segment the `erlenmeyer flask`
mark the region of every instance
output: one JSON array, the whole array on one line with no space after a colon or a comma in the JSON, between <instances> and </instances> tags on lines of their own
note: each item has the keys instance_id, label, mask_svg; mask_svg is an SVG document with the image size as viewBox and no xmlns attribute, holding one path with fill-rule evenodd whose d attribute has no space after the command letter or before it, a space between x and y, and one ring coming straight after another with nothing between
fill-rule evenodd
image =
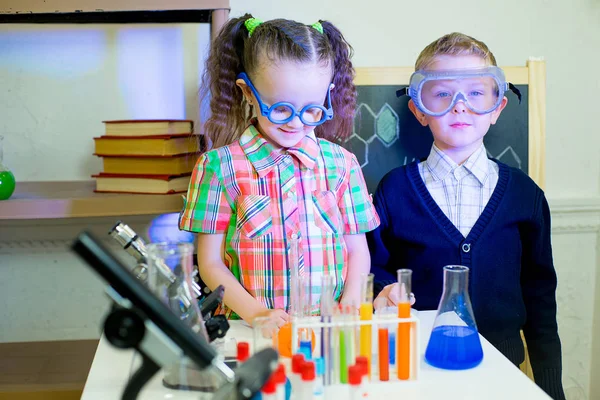
<instances>
[{"instance_id":1,"label":"erlenmeyer flask","mask_svg":"<svg viewBox=\"0 0 600 400\"><path fill-rule=\"evenodd\" d=\"M464 266L451 265L444 267L444 286L435 321L425 355L425 359L429 364L439 368L456 370L472 368L478 365L483 360L483 354L478 332L468 292L468 278L469 268Z\"/></svg>"}]
</instances>

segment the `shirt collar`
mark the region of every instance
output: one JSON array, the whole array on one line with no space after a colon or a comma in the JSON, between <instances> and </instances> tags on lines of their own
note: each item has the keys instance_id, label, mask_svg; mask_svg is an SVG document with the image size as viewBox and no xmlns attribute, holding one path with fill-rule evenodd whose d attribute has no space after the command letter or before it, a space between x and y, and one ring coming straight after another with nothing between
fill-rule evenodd
<instances>
[{"instance_id":1,"label":"shirt collar","mask_svg":"<svg viewBox=\"0 0 600 400\"><path fill-rule=\"evenodd\" d=\"M426 165L432 175L436 181L445 179L448 174L452 173L455 169L459 167L453 160L436 146L434 144L426 161ZM487 179L489 172L489 164L485 147L483 144L461 165L469 172L483 185Z\"/></svg>"},{"instance_id":2,"label":"shirt collar","mask_svg":"<svg viewBox=\"0 0 600 400\"><path fill-rule=\"evenodd\" d=\"M484 185L488 177L490 172L488 159L486 150L484 145L482 144L465 162L463 165L471 174L475 176L482 186Z\"/></svg>"},{"instance_id":3,"label":"shirt collar","mask_svg":"<svg viewBox=\"0 0 600 400\"><path fill-rule=\"evenodd\" d=\"M273 145L267 141L254 125L249 125L242 135L239 140L240 146L256 170L260 177L264 177L269 171L281 161L286 154L293 154L303 165L309 169L313 168L320 153L320 147L314 134L314 130L304 137L296 146L288 148L280 152L276 152Z\"/></svg>"}]
</instances>

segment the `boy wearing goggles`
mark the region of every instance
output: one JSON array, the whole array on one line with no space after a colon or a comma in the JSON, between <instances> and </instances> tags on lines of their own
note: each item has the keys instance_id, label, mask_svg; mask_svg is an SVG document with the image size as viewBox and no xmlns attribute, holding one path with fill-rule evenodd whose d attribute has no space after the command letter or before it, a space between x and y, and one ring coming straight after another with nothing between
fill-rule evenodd
<instances>
[{"instance_id":1,"label":"boy wearing goggles","mask_svg":"<svg viewBox=\"0 0 600 400\"><path fill-rule=\"evenodd\" d=\"M561 348L556 319L556 275L553 263L550 236L550 211L543 191L522 171L488 158L483 139L492 124L496 123L507 103L506 91L511 90L521 99L518 90L507 82L492 53L484 43L460 33L451 33L433 42L420 53L408 88L398 91L398 95L410 95L409 108L422 125L431 127L434 142L428 158L393 170L382 179L374 196L374 204L382 222L378 228L367 235L376 289L381 291L375 301L375 308L395 305L399 296L394 274L399 267L413 270L412 288L416 298L415 309L436 309L442 293L444 265L463 265L470 268L470 296L479 332L517 366L524 361L524 348L520 335L522 329L526 338L536 383L554 399L563 399Z\"/></svg>"}]
</instances>

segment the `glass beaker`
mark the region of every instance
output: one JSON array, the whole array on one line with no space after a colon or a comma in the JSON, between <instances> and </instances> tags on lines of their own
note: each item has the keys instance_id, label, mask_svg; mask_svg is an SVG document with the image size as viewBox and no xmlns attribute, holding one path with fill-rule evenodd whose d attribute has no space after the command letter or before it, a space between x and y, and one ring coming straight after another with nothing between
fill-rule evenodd
<instances>
[{"instance_id":1,"label":"glass beaker","mask_svg":"<svg viewBox=\"0 0 600 400\"><path fill-rule=\"evenodd\" d=\"M0 135L0 200L6 200L10 198L14 191L16 185L15 178L12 172L4 165L3 160L3 137L4 136Z\"/></svg>"},{"instance_id":2,"label":"glass beaker","mask_svg":"<svg viewBox=\"0 0 600 400\"><path fill-rule=\"evenodd\" d=\"M253 340L252 355L266 348L272 347L273 348L278 349L278 332L279 328L274 320L268 317L257 317L252 321L253 333Z\"/></svg>"},{"instance_id":3,"label":"glass beaker","mask_svg":"<svg viewBox=\"0 0 600 400\"><path fill-rule=\"evenodd\" d=\"M149 288L183 321L195 332L203 335L204 339L208 340L198 304L193 291L193 256L194 246L190 243L152 243L147 245L148 283Z\"/></svg>"},{"instance_id":4,"label":"glass beaker","mask_svg":"<svg viewBox=\"0 0 600 400\"><path fill-rule=\"evenodd\" d=\"M425 360L431 365L439 368L456 370L473 368L483 360L483 353L468 291L468 280L469 268L464 266L450 265L444 267L443 290L436 317L425 355Z\"/></svg>"},{"instance_id":5,"label":"glass beaker","mask_svg":"<svg viewBox=\"0 0 600 400\"><path fill-rule=\"evenodd\" d=\"M147 245L148 286L153 293L162 300L177 317L208 342L208 337L196 298L192 289L193 281L193 256L194 246L190 243L152 243ZM223 382L211 368L200 369L189 359L183 357L170 365L163 366L163 385L172 389L211 392L215 391Z\"/></svg>"}]
</instances>

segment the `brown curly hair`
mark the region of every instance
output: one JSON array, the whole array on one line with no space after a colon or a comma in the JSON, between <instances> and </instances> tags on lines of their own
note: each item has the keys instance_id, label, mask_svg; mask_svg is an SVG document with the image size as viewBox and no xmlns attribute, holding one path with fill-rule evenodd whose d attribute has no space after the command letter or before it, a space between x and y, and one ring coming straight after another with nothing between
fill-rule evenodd
<instances>
[{"instance_id":1,"label":"brown curly hair","mask_svg":"<svg viewBox=\"0 0 600 400\"><path fill-rule=\"evenodd\" d=\"M250 36L244 24L252 15L247 13L242 17L229 19L211 45L200 89L200 99L202 104L210 96L210 112L208 117L201 121L201 132L209 138L214 148L230 144L239 138L249 123L251 115L250 107L244 100L241 89L235 83L237 75L243 71L251 75L265 62L264 56L270 61L317 62L332 66L335 89L332 93L332 107L334 111L334 118L315 128L316 136L334 141L346 138L351 134L356 102L356 89L353 82L355 72L351 62L353 50L341 33L333 24L327 21L319 21L323 28L323 34L313 27L295 21L284 19L278 19L267 21L259 25Z\"/></svg>"}]
</instances>

